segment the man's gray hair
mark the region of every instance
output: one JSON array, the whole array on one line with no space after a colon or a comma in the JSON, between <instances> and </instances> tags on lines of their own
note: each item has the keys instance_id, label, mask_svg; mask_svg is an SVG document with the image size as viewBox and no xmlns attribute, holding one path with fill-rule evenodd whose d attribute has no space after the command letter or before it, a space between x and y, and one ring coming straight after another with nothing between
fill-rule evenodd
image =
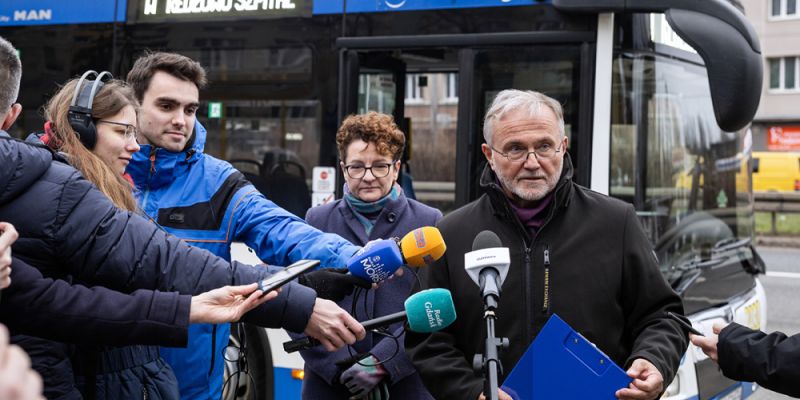
<instances>
[{"instance_id":1,"label":"man's gray hair","mask_svg":"<svg viewBox=\"0 0 800 400\"><path fill-rule=\"evenodd\" d=\"M10 42L0 36L0 116L4 116L10 109L12 105L16 102L19 92L22 69L21 63L16 50Z\"/></svg>"},{"instance_id":2,"label":"man's gray hair","mask_svg":"<svg viewBox=\"0 0 800 400\"><path fill-rule=\"evenodd\" d=\"M498 93L494 99L487 112L484 119L483 135L487 144L492 145L491 141L494 123L498 120L502 119L507 113L518 110L525 110L531 118L541 115L543 106L550 108L555 115L558 122L559 129L562 139L565 134L563 111L561 104L556 100L536 91L525 91L513 89L507 89Z\"/></svg>"}]
</instances>

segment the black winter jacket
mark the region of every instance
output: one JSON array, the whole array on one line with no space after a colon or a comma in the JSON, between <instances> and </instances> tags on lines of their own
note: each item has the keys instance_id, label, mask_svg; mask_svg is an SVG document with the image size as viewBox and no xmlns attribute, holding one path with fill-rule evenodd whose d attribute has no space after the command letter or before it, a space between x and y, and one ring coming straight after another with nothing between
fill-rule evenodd
<instances>
[{"instance_id":1,"label":"black winter jacket","mask_svg":"<svg viewBox=\"0 0 800 400\"><path fill-rule=\"evenodd\" d=\"M226 285L253 283L269 275L265 270L234 262L230 263L204 250L189 246L137 215L117 209L108 198L70 166L54 159L54 155L46 148L0 137L0 221L13 223L21 236L13 246L14 256L41 270L43 275L92 286L101 286L127 293L140 289L175 291L185 294L197 294ZM245 316L244 321L267 327L282 327L296 331L303 331L313 309L315 294L313 290L293 283L284 287L279 297L262 305ZM44 377L47 396L53 398L64 394L75 393L72 366L68 358L75 355L72 347L36 338L15 339L31 356L34 366Z\"/></svg>"},{"instance_id":2,"label":"black winter jacket","mask_svg":"<svg viewBox=\"0 0 800 400\"><path fill-rule=\"evenodd\" d=\"M602 350L624 369L635 359L644 358L654 364L662 374L666 385L672 380L688 341L679 325L663 316L665 311L682 312L681 300L660 274L654 254L631 205L591 191L572 182L572 168L569 157L565 156L562 174L544 224L533 241L514 213L496 181L493 171L487 166L480 181L487 194L448 215L438 225L449 248L437 264L420 272L423 288L440 287L451 289L457 312L456 321L443 331L431 334L406 333L406 348L429 390L438 399L476 399L483 390L483 378L475 376L472 369L473 354L483 353L486 332L479 288L464 271L464 253L471 251L474 238L483 230L493 231L510 250L511 266L504 283L497 313L496 336L509 338L511 346L500 354L504 373L499 382L511 371L549 317L555 313Z\"/></svg>"},{"instance_id":3,"label":"black winter jacket","mask_svg":"<svg viewBox=\"0 0 800 400\"><path fill-rule=\"evenodd\" d=\"M732 323L720 332L717 348L719 365L724 375L734 380L754 382L768 389L795 397L800 397L800 333L789 337L779 332L768 334L761 331L752 330L736 323Z\"/></svg>"},{"instance_id":4,"label":"black winter jacket","mask_svg":"<svg viewBox=\"0 0 800 400\"><path fill-rule=\"evenodd\" d=\"M8 327L12 335L22 334L77 344L96 344L119 345L146 344L168 346L185 346L187 342L191 296L170 292L138 290L130 294L124 294L101 287L90 288L80 285L71 285L64 280L44 278L39 270L13 257L11 275L12 284L2 292L2 301L0 305L0 321Z\"/></svg>"}]
</instances>

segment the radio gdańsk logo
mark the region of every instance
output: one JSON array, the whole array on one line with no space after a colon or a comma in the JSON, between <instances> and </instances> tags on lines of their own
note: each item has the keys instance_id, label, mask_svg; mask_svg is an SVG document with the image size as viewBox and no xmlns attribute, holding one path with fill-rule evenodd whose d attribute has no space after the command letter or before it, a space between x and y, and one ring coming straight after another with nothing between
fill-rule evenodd
<instances>
[{"instance_id":1,"label":"radio gda\u0144sk logo","mask_svg":"<svg viewBox=\"0 0 800 400\"><path fill-rule=\"evenodd\" d=\"M441 310L435 309L432 302L429 301L424 303L425 310L429 325L432 328L436 328L442 326L444 322L441 317Z\"/></svg>"}]
</instances>

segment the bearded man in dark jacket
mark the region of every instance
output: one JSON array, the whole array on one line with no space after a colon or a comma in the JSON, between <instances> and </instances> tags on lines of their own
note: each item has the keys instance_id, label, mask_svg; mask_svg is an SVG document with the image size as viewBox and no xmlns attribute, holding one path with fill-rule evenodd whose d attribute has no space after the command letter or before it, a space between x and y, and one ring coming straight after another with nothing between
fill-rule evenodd
<instances>
[{"instance_id":1,"label":"bearded man in dark jacket","mask_svg":"<svg viewBox=\"0 0 800 400\"><path fill-rule=\"evenodd\" d=\"M480 182L487 192L478 199L448 215L438 224L449 250L436 266L421 271L422 288L443 287L452 291L458 317L447 329L432 334L406 333L406 349L431 393L438 399L483 399L484 379L473 374L472 362L475 351L482 351L485 331L480 291L464 270L464 254L472 250L473 240L480 231L491 230L510 251L511 262L497 310L496 336L509 338L511 346L500 353L504 373L510 372L551 315L555 313L626 370L633 383L615 393L619 399L656 399L676 373L679 361L688 344L680 325L664 317L665 310L682 314L681 300L660 274L654 254L631 205L581 187L572 181L573 169L567 151L568 139L565 135L562 108L556 100L532 91L504 90L496 97L485 117L483 151L488 163ZM498 398L511 399L501 391Z\"/></svg>"}]
</instances>

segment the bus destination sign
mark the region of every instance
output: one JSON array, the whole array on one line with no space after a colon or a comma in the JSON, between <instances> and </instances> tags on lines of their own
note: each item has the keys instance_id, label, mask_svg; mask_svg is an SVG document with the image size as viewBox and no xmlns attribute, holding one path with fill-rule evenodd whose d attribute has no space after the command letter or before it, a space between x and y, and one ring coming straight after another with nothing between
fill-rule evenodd
<instances>
[{"instance_id":1,"label":"bus destination sign","mask_svg":"<svg viewBox=\"0 0 800 400\"><path fill-rule=\"evenodd\" d=\"M131 3L136 3L136 7L132 7L129 14L129 20L134 19L140 22L157 22L191 20L211 20L229 17L234 18L248 17L253 18L274 18L300 16L311 16L311 0L138 0Z\"/></svg>"}]
</instances>

